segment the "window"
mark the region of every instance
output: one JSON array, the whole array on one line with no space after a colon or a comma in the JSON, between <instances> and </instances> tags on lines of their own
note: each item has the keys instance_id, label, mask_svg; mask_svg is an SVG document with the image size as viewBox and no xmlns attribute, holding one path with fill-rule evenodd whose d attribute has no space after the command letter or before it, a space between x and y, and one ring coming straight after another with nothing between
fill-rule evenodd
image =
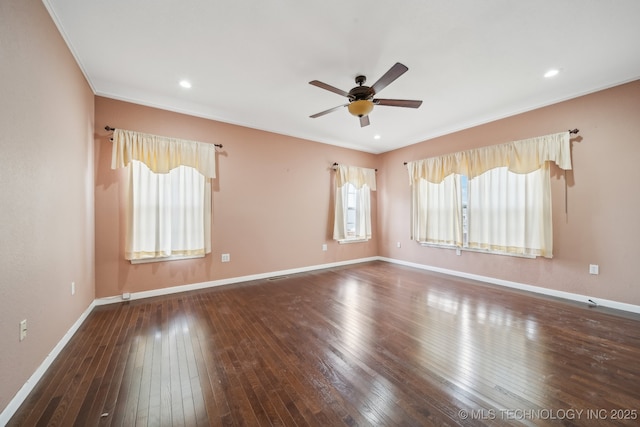
<instances>
[{"instance_id":1,"label":"window","mask_svg":"<svg viewBox=\"0 0 640 427\"><path fill-rule=\"evenodd\" d=\"M425 184L447 194L451 194L451 199L440 197L427 200L432 218L430 222L451 223L443 232L441 226L431 230L423 241L425 243L487 251L495 253L514 254L525 256L546 256L551 244L551 218L549 170L546 166L528 174L517 174L509 172L506 166L490 170L470 180L464 175L452 174L440 184ZM454 191L449 190L447 183L454 183Z\"/></svg>"},{"instance_id":2,"label":"window","mask_svg":"<svg viewBox=\"0 0 640 427\"><path fill-rule=\"evenodd\" d=\"M468 181L468 238L467 247L494 252L527 256L552 256L552 220L550 175L547 163L542 168L526 174L511 173L506 167L492 169Z\"/></svg>"},{"instance_id":3,"label":"window","mask_svg":"<svg viewBox=\"0 0 640 427\"><path fill-rule=\"evenodd\" d=\"M356 230L360 222L357 213L361 211L358 205L359 199L357 196L357 190L355 186L351 183L347 183L343 188L346 193L347 204L346 207L347 214L346 215L346 226L345 226L347 237L352 238L356 238Z\"/></svg>"},{"instance_id":4,"label":"window","mask_svg":"<svg viewBox=\"0 0 640 427\"><path fill-rule=\"evenodd\" d=\"M194 168L186 166L179 166L164 174L153 173L146 165L133 159L130 164L130 188L129 239L126 250L126 258L130 260L146 260L171 259L190 257L201 257L205 255L206 227L206 216L205 177Z\"/></svg>"},{"instance_id":5,"label":"window","mask_svg":"<svg viewBox=\"0 0 640 427\"><path fill-rule=\"evenodd\" d=\"M367 240L371 238L370 199L370 192L368 186L364 186L359 189L351 183L346 183L339 191L342 193L341 198L346 202L343 208L345 212L343 215L344 221L344 226L345 238L340 240Z\"/></svg>"},{"instance_id":6,"label":"window","mask_svg":"<svg viewBox=\"0 0 640 427\"><path fill-rule=\"evenodd\" d=\"M371 200L370 191L375 189L375 170L348 166L336 166L335 190L334 239L342 243L369 240L371 236Z\"/></svg>"},{"instance_id":7,"label":"window","mask_svg":"<svg viewBox=\"0 0 640 427\"><path fill-rule=\"evenodd\" d=\"M468 247L468 180L466 176L462 175L460 177L461 198L462 214L462 243L463 247Z\"/></svg>"},{"instance_id":8,"label":"window","mask_svg":"<svg viewBox=\"0 0 640 427\"><path fill-rule=\"evenodd\" d=\"M537 256L552 257L553 244L552 238L551 194L549 161L553 161L563 169L571 169L569 153L569 133L557 134L489 147L408 163L412 189L412 239L424 244L437 245L532 257Z\"/></svg>"},{"instance_id":9,"label":"window","mask_svg":"<svg viewBox=\"0 0 640 427\"><path fill-rule=\"evenodd\" d=\"M200 257L211 251L211 178L216 177L215 156L215 145L154 135L119 129L115 129L113 134L112 169L128 167L129 173L127 209L127 230L125 242L125 258L134 262L143 262L190 257Z\"/></svg>"}]
</instances>

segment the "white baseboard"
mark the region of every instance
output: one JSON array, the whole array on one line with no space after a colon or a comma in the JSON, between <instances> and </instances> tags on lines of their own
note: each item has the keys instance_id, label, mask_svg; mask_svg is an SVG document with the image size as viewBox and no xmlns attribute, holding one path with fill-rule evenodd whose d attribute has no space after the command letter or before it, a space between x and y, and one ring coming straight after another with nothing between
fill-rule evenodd
<instances>
[{"instance_id":1,"label":"white baseboard","mask_svg":"<svg viewBox=\"0 0 640 427\"><path fill-rule=\"evenodd\" d=\"M517 289L544 295L580 302L588 305L592 301L598 305L603 307L640 314L640 306L606 299L593 297L547 288L485 276L468 273L437 267L384 257L378 257L379 260L397 264L440 273L473 280Z\"/></svg>"},{"instance_id":2,"label":"white baseboard","mask_svg":"<svg viewBox=\"0 0 640 427\"><path fill-rule=\"evenodd\" d=\"M593 297L511 281L432 266L379 256L364 258L292 269L224 279L141 292L131 293L129 300L146 298L231 284L264 279L272 277L305 272L378 260L468 279L526 291L539 294L575 301L588 304L592 301L603 307L640 314L640 306L606 299ZM100 305L123 302L122 296L114 296L95 300L95 305Z\"/></svg>"},{"instance_id":3,"label":"white baseboard","mask_svg":"<svg viewBox=\"0 0 640 427\"><path fill-rule=\"evenodd\" d=\"M172 287L140 292L130 293L128 300L140 299L202 289L256 280L266 279L277 276L281 276L335 267L361 263L379 260L381 258L375 257L363 258L324 264L257 274L230 278ZM101 305L114 303L118 303L124 301L123 296L112 296L95 300L95 305Z\"/></svg>"},{"instance_id":4,"label":"white baseboard","mask_svg":"<svg viewBox=\"0 0 640 427\"><path fill-rule=\"evenodd\" d=\"M0 426L5 426L49 368L52 363L84 322L96 305L94 300L67 332L53 349L46 357L42 363L26 382L0 414Z\"/></svg>"}]
</instances>

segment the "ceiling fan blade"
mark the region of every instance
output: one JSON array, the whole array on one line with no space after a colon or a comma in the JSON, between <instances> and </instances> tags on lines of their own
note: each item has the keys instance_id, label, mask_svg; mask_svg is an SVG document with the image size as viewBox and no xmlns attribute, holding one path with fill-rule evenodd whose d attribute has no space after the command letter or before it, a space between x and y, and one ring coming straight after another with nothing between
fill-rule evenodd
<instances>
[{"instance_id":1,"label":"ceiling fan blade","mask_svg":"<svg viewBox=\"0 0 640 427\"><path fill-rule=\"evenodd\" d=\"M368 115L367 115L360 117L360 123L361 127L364 127L370 125L370 123Z\"/></svg>"},{"instance_id":2,"label":"ceiling fan blade","mask_svg":"<svg viewBox=\"0 0 640 427\"><path fill-rule=\"evenodd\" d=\"M400 63L396 63L371 87L373 89L374 93L378 93L387 86L394 81L408 70L408 67Z\"/></svg>"},{"instance_id":3,"label":"ceiling fan blade","mask_svg":"<svg viewBox=\"0 0 640 427\"><path fill-rule=\"evenodd\" d=\"M317 80L314 80L309 82L309 84L316 86L343 96L348 97L350 97L348 93L340 89L334 87L325 83L321 82Z\"/></svg>"},{"instance_id":4,"label":"ceiling fan blade","mask_svg":"<svg viewBox=\"0 0 640 427\"><path fill-rule=\"evenodd\" d=\"M327 114L337 110L343 107L345 107L349 105L350 104L346 104L342 105L320 112L310 116L310 118L316 118Z\"/></svg>"},{"instance_id":5,"label":"ceiling fan blade","mask_svg":"<svg viewBox=\"0 0 640 427\"><path fill-rule=\"evenodd\" d=\"M392 106L398 107L415 108L419 108L423 101L419 100L410 100L388 99L374 99L373 101L375 105Z\"/></svg>"}]
</instances>

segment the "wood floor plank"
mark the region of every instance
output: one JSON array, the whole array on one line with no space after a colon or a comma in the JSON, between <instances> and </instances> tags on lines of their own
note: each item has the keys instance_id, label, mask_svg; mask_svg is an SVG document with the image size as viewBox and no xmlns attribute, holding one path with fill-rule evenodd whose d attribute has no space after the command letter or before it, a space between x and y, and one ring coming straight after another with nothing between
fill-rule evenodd
<instances>
[{"instance_id":1,"label":"wood floor plank","mask_svg":"<svg viewBox=\"0 0 640 427\"><path fill-rule=\"evenodd\" d=\"M77 413L72 410L67 410L65 416L60 425L86 425L98 422L104 406L104 400L106 397L111 381L104 378L112 375L108 368L112 365L113 356L118 353L113 350L118 344L118 336L127 318L127 316L115 316L115 322L111 322L105 325L105 333L100 345L100 356L95 358L95 364L96 370L92 372L87 372L87 381L90 381L89 389L85 394L84 402L76 399L75 404L79 409Z\"/></svg>"},{"instance_id":2,"label":"wood floor plank","mask_svg":"<svg viewBox=\"0 0 640 427\"><path fill-rule=\"evenodd\" d=\"M206 314L206 302L203 295L194 295L195 303L193 313L194 319L203 319L200 323L194 320L191 330L195 333L191 335L194 343L194 352L198 374L200 379L200 384L205 404L207 418L209 425L224 425L222 417L229 416L230 410L223 396L222 382L226 379L218 377L218 370L219 364L214 355L215 339L213 326L211 317Z\"/></svg>"},{"instance_id":3,"label":"wood floor plank","mask_svg":"<svg viewBox=\"0 0 640 427\"><path fill-rule=\"evenodd\" d=\"M131 333L128 337L130 341L127 354L120 355L125 359L125 364L118 390L117 398L112 413L112 425L117 426L122 426L133 425L136 415L137 406L133 407L133 402L137 402L138 396L137 391L139 382L136 381L137 373L141 372L136 366L135 361L139 350L141 346L140 332L142 328L144 311L134 311L129 326Z\"/></svg>"},{"instance_id":4,"label":"wood floor plank","mask_svg":"<svg viewBox=\"0 0 640 427\"><path fill-rule=\"evenodd\" d=\"M8 426L60 425L141 426L273 425L278 426L457 425L461 426L540 425L638 425L640 412L640 316L512 290L383 262L372 262L190 292L96 307L10 421ZM582 411L582 418L567 418L567 410Z\"/></svg>"}]
</instances>

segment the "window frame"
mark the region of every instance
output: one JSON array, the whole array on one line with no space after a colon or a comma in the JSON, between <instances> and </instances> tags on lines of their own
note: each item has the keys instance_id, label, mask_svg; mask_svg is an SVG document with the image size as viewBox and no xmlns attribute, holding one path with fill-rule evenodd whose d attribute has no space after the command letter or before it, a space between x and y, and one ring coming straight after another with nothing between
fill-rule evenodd
<instances>
[{"instance_id":1,"label":"window frame","mask_svg":"<svg viewBox=\"0 0 640 427\"><path fill-rule=\"evenodd\" d=\"M335 163L332 169L336 172L334 179L334 212L333 239L340 244L349 243L368 242L372 237L372 197L371 192L376 190L375 169L365 168L355 166L341 165Z\"/></svg>"},{"instance_id":2,"label":"window frame","mask_svg":"<svg viewBox=\"0 0 640 427\"><path fill-rule=\"evenodd\" d=\"M346 238L337 240L339 244L344 244L368 242L370 238L358 236L356 233L359 227L365 227L361 223L362 209L364 209L363 205L363 201L358 192L363 190L365 186L369 192L369 204L370 202L370 189L365 185L359 189L353 184L348 182L338 190L343 192L343 199L347 202L343 208L345 220L345 230ZM348 227L349 223L349 216L350 210L353 214L353 228L352 232ZM370 205L368 209L372 209Z\"/></svg>"}]
</instances>

